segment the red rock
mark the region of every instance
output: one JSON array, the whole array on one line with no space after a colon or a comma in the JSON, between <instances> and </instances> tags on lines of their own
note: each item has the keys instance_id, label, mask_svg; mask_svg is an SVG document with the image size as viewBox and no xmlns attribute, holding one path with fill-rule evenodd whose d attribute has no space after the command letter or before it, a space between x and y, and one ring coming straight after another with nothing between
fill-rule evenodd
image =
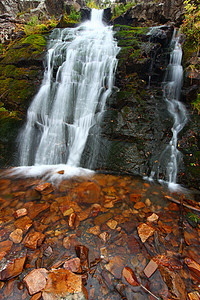
<instances>
[{"instance_id":1,"label":"red rock","mask_svg":"<svg viewBox=\"0 0 200 300\"><path fill-rule=\"evenodd\" d=\"M65 268L63 269L67 269L74 273L80 273L82 272L81 263L80 259L77 257L75 258L73 258L65 262L63 267Z\"/></svg>"},{"instance_id":2,"label":"red rock","mask_svg":"<svg viewBox=\"0 0 200 300\"><path fill-rule=\"evenodd\" d=\"M69 227L72 228L73 228L75 223L76 215L75 213L71 213L69 216L68 223Z\"/></svg>"},{"instance_id":3,"label":"red rock","mask_svg":"<svg viewBox=\"0 0 200 300\"><path fill-rule=\"evenodd\" d=\"M139 286L138 280L137 279L133 271L130 267L124 267L124 268L122 272L123 275L126 280L130 285L135 286Z\"/></svg>"},{"instance_id":4,"label":"red rock","mask_svg":"<svg viewBox=\"0 0 200 300\"><path fill-rule=\"evenodd\" d=\"M141 252L141 247L139 242L134 236L130 236L128 239L128 247L130 251L130 253L131 255L138 254Z\"/></svg>"},{"instance_id":5,"label":"red rock","mask_svg":"<svg viewBox=\"0 0 200 300\"><path fill-rule=\"evenodd\" d=\"M81 276L75 274L68 270L62 269L57 269L59 270L54 270L48 273L47 283L42 294L44 300L63 299L64 299L71 294L73 294L74 299L80 299L82 298L84 294L82 280Z\"/></svg>"},{"instance_id":6,"label":"red rock","mask_svg":"<svg viewBox=\"0 0 200 300\"><path fill-rule=\"evenodd\" d=\"M0 251L3 252L8 253L10 250L13 244L13 242L9 240L4 241L0 242Z\"/></svg>"},{"instance_id":7,"label":"red rock","mask_svg":"<svg viewBox=\"0 0 200 300\"><path fill-rule=\"evenodd\" d=\"M157 270L158 266L158 265L155 261L151 260L150 261L145 268L143 272L144 272L145 275L149 278L151 277L153 273Z\"/></svg>"},{"instance_id":8,"label":"red rock","mask_svg":"<svg viewBox=\"0 0 200 300\"><path fill-rule=\"evenodd\" d=\"M82 182L76 189L76 191L80 200L81 203L98 203L100 200L100 192L101 190L99 186L93 182Z\"/></svg>"},{"instance_id":9,"label":"red rock","mask_svg":"<svg viewBox=\"0 0 200 300\"><path fill-rule=\"evenodd\" d=\"M4 257L0 262L0 280L5 280L9 278L14 277L20 274L22 271L26 257L27 250L22 250L22 251L16 252L11 252Z\"/></svg>"},{"instance_id":10,"label":"red rock","mask_svg":"<svg viewBox=\"0 0 200 300\"><path fill-rule=\"evenodd\" d=\"M9 237L11 241L17 244L18 244L22 241L23 233L22 229L17 228L16 230L11 233Z\"/></svg>"},{"instance_id":11,"label":"red rock","mask_svg":"<svg viewBox=\"0 0 200 300\"><path fill-rule=\"evenodd\" d=\"M200 264L197 263L197 262L190 258L185 258L184 263L185 261L185 263L189 269L190 270L194 272L199 278L200 276Z\"/></svg>"},{"instance_id":12,"label":"red rock","mask_svg":"<svg viewBox=\"0 0 200 300\"><path fill-rule=\"evenodd\" d=\"M51 183L46 182L46 183L38 185L35 187L35 190L43 195L47 195L53 192L55 189L52 185Z\"/></svg>"},{"instance_id":13,"label":"red rock","mask_svg":"<svg viewBox=\"0 0 200 300\"><path fill-rule=\"evenodd\" d=\"M28 273L23 280L25 283L30 295L36 294L37 293L41 291L45 288L47 275L48 271L47 270L43 268L38 268L40 269L35 269Z\"/></svg>"},{"instance_id":14,"label":"red rock","mask_svg":"<svg viewBox=\"0 0 200 300\"><path fill-rule=\"evenodd\" d=\"M124 267L123 262L121 258L122 257L116 256L110 260L108 264L105 264L105 268L110 272L118 279L122 278L121 277L122 271Z\"/></svg>"},{"instance_id":15,"label":"red rock","mask_svg":"<svg viewBox=\"0 0 200 300\"><path fill-rule=\"evenodd\" d=\"M143 243L151 236L152 236L155 230L156 229L154 229L146 224L144 223L142 223L138 225L137 230L138 230L138 234L140 238Z\"/></svg>"},{"instance_id":16,"label":"red rock","mask_svg":"<svg viewBox=\"0 0 200 300\"><path fill-rule=\"evenodd\" d=\"M43 233L34 231L32 231L28 233L25 237L23 243L24 241L24 246L30 249L34 250L38 249L36 248L41 245L45 237L45 235Z\"/></svg>"},{"instance_id":17,"label":"red rock","mask_svg":"<svg viewBox=\"0 0 200 300\"><path fill-rule=\"evenodd\" d=\"M14 214L14 216L16 219L21 217L27 215L27 209L26 208L22 208L17 210L16 210Z\"/></svg>"},{"instance_id":18,"label":"red rock","mask_svg":"<svg viewBox=\"0 0 200 300\"><path fill-rule=\"evenodd\" d=\"M25 217L22 217L18 219L14 222L15 227L23 230L23 233L25 233L29 230L32 225L33 222L32 221L28 216L23 216Z\"/></svg>"}]
</instances>

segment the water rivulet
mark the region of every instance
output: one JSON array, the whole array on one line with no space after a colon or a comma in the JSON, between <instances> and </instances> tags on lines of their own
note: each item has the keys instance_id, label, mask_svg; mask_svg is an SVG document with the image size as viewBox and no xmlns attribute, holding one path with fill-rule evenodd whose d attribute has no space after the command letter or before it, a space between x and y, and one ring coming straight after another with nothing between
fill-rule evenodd
<instances>
[{"instance_id":1,"label":"water rivulet","mask_svg":"<svg viewBox=\"0 0 200 300\"><path fill-rule=\"evenodd\" d=\"M78 167L87 141L89 132L92 127L99 123L105 106L106 100L112 91L114 75L117 63L116 56L119 50L116 43L113 38L113 33L112 28L103 24L102 19L103 11L96 10L92 10L91 16L91 20L82 24L78 28L56 29L51 33L46 61L46 68L42 85L29 108L27 115L27 122L19 137L20 161L20 166L66 164L69 166ZM91 142L95 145L96 134Z\"/></svg>"},{"instance_id":2,"label":"water rivulet","mask_svg":"<svg viewBox=\"0 0 200 300\"><path fill-rule=\"evenodd\" d=\"M173 119L173 126L171 129L172 133L172 137L169 143L164 150L161 155L156 170L155 167L151 173L151 179L157 171L157 180L165 181L171 186L175 185L177 179L178 167L181 161L181 154L177 148L177 138L179 133L184 127L187 121L187 113L184 104L179 101L180 99L182 85L183 75L183 69L181 64L182 60L182 50L180 42L180 33L175 30L172 38L171 45L173 49L170 57L170 61L167 69L163 84L163 97L166 102L168 110L171 115Z\"/></svg>"}]
</instances>

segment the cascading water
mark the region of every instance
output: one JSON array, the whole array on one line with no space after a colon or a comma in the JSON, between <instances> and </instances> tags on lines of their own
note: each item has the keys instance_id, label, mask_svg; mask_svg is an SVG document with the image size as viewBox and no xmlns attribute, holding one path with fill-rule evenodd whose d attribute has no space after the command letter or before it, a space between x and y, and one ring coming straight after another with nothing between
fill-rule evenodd
<instances>
[{"instance_id":1,"label":"cascading water","mask_svg":"<svg viewBox=\"0 0 200 300\"><path fill-rule=\"evenodd\" d=\"M173 50L170 56L170 61L168 66L163 84L164 91L163 92L163 97L167 104L168 110L172 117L174 121L172 129L172 137L170 142L162 153L159 161L157 173L157 177L159 181L163 182L163 181L167 182L170 187L176 186L178 167L181 160L181 154L177 147L177 138L179 133L184 127L187 121L187 114L185 106L179 101L180 97L182 84L183 74L183 69L181 64L182 60L182 50L180 42L180 32L174 31L171 43ZM150 179L152 179L156 172L154 169L151 173Z\"/></svg>"},{"instance_id":2,"label":"cascading water","mask_svg":"<svg viewBox=\"0 0 200 300\"><path fill-rule=\"evenodd\" d=\"M49 48L47 55L47 64L42 85L38 93L34 99L28 110L27 118L27 122L19 137L20 161L20 166L41 165L50 165L65 164L68 166L78 167L80 164L81 156L85 147L90 129L100 120L105 106L106 100L112 92L115 71L117 64L116 56L119 51L116 40L114 42L112 27L104 25L102 21L103 10L95 10L93 9L91 13L91 21L87 21L76 28L59 29L55 29L50 37Z\"/></svg>"}]
</instances>

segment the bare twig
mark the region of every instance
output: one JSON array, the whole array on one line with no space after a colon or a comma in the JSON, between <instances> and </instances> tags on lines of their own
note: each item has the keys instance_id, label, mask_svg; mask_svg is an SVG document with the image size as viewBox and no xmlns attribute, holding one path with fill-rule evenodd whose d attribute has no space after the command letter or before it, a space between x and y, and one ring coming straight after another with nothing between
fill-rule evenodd
<instances>
[{"instance_id":1,"label":"bare twig","mask_svg":"<svg viewBox=\"0 0 200 300\"><path fill-rule=\"evenodd\" d=\"M165 198L171 201L180 205L181 203L182 202L169 196L165 195ZM183 203L182 205L190 209L200 212L200 208L197 208L187 204Z\"/></svg>"}]
</instances>

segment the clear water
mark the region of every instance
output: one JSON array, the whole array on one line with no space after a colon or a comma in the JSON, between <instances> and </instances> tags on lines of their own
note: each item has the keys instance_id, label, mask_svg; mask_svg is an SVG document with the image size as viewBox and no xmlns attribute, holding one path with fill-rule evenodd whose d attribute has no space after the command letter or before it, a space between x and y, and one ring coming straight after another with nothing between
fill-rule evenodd
<instances>
[{"instance_id":1,"label":"clear water","mask_svg":"<svg viewBox=\"0 0 200 300\"><path fill-rule=\"evenodd\" d=\"M81 24L78 28L55 29L51 35L46 60L46 68L43 81L39 91L28 110L26 124L19 137L20 162L20 166L33 166L65 164L70 167L79 167L82 154L84 150L88 137L90 129L101 120L107 98L111 95L114 81L114 75L117 64L116 56L119 50L117 43L113 37L112 27L104 25L102 21L103 10L93 10L91 14L91 20Z\"/></svg>"}]
</instances>

